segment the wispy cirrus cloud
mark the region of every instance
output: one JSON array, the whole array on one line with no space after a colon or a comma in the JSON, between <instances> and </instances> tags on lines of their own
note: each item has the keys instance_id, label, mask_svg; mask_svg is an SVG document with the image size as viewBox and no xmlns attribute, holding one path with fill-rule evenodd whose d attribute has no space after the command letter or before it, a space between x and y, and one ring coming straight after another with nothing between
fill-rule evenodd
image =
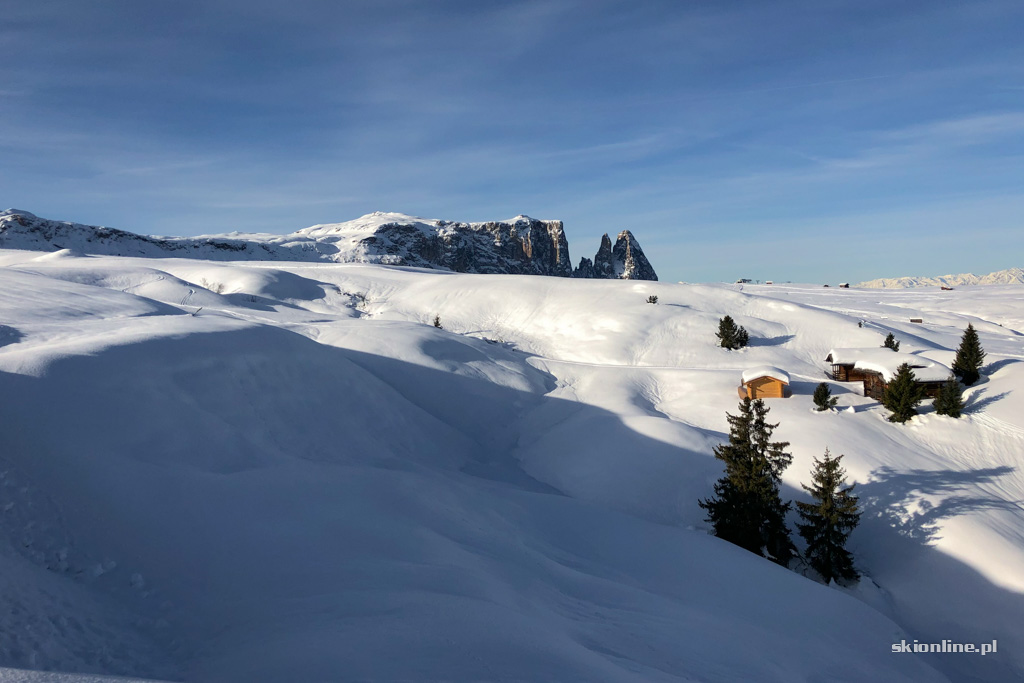
<instances>
[{"instance_id":1,"label":"wispy cirrus cloud","mask_svg":"<svg viewBox=\"0 0 1024 683\"><path fill-rule=\"evenodd\" d=\"M912 235L930 221L938 243L955 229L933 210L950 202L978 213L978 231L1008 224L1024 177L1024 99L1017 83L1024 82L1024 9L1015 3L739 3L633 3L616 0L501 2L383 0L354 2L187 0L175 4L10 0L0 31L6 50L0 64L0 201L48 215L153 232L284 231L382 209L471 221L525 212L564 220L579 256L604 232L629 227L658 248L660 273L693 268L683 244L763 246L813 238L815 225L846 225L875 220ZM975 246L974 259L1024 260L1022 239L1004 235L996 257ZM732 265L703 260L704 278L733 276Z\"/></svg>"}]
</instances>

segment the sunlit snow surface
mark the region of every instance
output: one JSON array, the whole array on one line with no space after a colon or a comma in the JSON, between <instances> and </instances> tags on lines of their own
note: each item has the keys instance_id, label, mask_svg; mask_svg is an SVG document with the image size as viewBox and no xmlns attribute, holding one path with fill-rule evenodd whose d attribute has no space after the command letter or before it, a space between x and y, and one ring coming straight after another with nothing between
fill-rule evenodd
<instances>
[{"instance_id":1,"label":"sunlit snow surface","mask_svg":"<svg viewBox=\"0 0 1024 683\"><path fill-rule=\"evenodd\" d=\"M681 285L442 273L366 265L235 263L4 251L0 253L0 511L0 667L199 681L470 680L707 681L1019 680L1024 674L1024 397L1024 286L874 292L798 286ZM785 496L799 498L814 456L839 452L866 510L850 545L867 578L851 591L826 587L710 537L698 505L722 470L710 450L723 440L743 371L764 365L788 372L793 397L770 401L777 437L793 443ZM838 410L819 414L810 401L832 347L878 347L891 330L907 351L948 366L966 322L973 322L989 355L986 381L967 390L967 413L960 421L935 415L929 404L907 426L888 423L885 411L854 384L832 384ZM893 654L892 642L913 640L1000 643L995 655ZM751 346L733 353L717 347L714 331L725 313L749 330ZM0 681L90 681L96 678L0 671Z\"/></svg>"}]
</instances>

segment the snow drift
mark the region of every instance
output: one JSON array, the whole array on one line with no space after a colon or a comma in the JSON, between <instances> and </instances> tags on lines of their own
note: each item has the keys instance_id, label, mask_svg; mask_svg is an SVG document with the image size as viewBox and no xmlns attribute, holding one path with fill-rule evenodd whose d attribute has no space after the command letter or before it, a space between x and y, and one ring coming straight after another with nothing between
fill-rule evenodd
<instances>
[{"instance_id":1,"label":"snow drift","mask_svg":"<svg viewBox=\"0 0 1024 683\"><path fill-rule=\"evenodd\" d=\"M6 536L0 538L1 601L0 666L192 681L399 680L1015 680L1022 670L1024 488L1017 459L1024 434L1012 389L1020 382L1020 337L1007 326L1016 313L973 300L964 307L994 316L985 322L909 296L875 303L796 288L717 287L418 271L370 265L237 262L0 252L0 386L6 428L0 432ZM710 450L721 439L742 371L767 364L790 374L794 397L771 403L778 436L794 443L784 496L796 497L813 458L830 445L860 485L866 520L851 540L865 579L854 591L824 586L708 536L697 502L721 471ZM830 347L875 345L892 329L908 350L947 364L965 320L973 320L993 361L985 384L969 391L967 417L957 422L926 413L904 427L887 423L875 402L834 384L843 412L817 415L809 402ZM893 655L890 644L913 639L1000 640L998 656ZM714 328L726 311L751 332L751 347L737 353L715 347ZM930 321L914 327L888 318L912 310Z\"/></svg>"}]
</instances>

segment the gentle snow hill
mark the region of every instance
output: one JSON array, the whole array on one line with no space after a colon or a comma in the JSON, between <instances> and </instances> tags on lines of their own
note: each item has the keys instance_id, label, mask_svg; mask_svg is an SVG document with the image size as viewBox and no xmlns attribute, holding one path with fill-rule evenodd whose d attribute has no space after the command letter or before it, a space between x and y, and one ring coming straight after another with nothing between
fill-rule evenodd
<instances>
[{"instance_id":1,"label":"gentle snow hill","mask_svg":"<svg viewBox=\"0 0 1024 683\"><path fill-rule=\"evenodd\" d=\"M1024 284L1024 269L1016 267L979 276L970 273L929 277L906 277L877 279L861 283L856 286L864 288L900 288L923 287L955 287L975 285L993 285Z\"/></svg>"},{"instance_id":2,"label":"gentle snow hill","mask_svg":"<svg viewBox=\"0 0 1024 683\"><path fill-rule=\"evenodd\" d=\"M0 251L0 389L7 428L0 431L0 529L0 667L199 681L388 680L818 681L1016 681L1024 675L1024 476L1021 472L1024 286L944 292L833 290L794 286L712 286L453 273L356 264L211 261ZM804 499L799 486L826 446L841 454L866 510L850 544L866 577L854 590L831 589L711 537L698 505L722 470L710 450L723 440L743 371L766 365L788 372L794 397L769 403L778 438L792 442L785 496ZM905 427L886 422L885 411L851 384L831 383L841 410L817 414L810 400L831 347L876 347L893 330L906 351L948 365L966 322L973 321L989 354L986 381L967 391L967 414L960 421L934 415L929 405ZM995 656L892 654L891 644L913 640L1000 643ZM714 345L718 319L726 313L750 331L751 347L732 353Z\"/></svg>"}]
</instances>

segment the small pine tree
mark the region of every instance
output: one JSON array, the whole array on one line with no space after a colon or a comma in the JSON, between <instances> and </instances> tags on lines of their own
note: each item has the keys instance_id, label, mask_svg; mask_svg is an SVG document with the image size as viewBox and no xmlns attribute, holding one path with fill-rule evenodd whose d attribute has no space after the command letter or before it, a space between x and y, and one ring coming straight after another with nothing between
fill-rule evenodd
<instances>
[{"instance_id":1,"label":"small pine tree","mask_svg":"<svg viewBox=\"0 0 1024 683\"><path fill-rule=\"evenodd\" d=\"M831 396L831 391L829 385L825 382L821 382L816 388L813 394L813 401L819 412L833 409L837 405L838 399Z\"/></svg>"},{"instance_id":2,"label":"small pine tree","mask_svg":"<svg viewBox=\"0 0 1024 683\"><path fill-rule=\"evenodd\" d=\"M738 329L734 321L730 316L727 315L720 319L718 331L716 335L722 348L730 349L731 350L737 348L736 339Z\"/></svg>"},{"instance_id":3,"label":"small pine tree","mask_svg":"<svg viewBox=\"0 0 1024 683\"><path fill-rule=\"evenodd\" d=\"M656 295L649 295L646 300L646 303L651 304L657 304L658 302L658 296Z\"/></svg>"},{"instance_id":4,"label":"small pine tree","mask_svg":"<svg viewBox=\"0 0 1024 683\"><path fill-rule=\"evenodd\" d=\"M739 407L739 415L726 414L730 427L729 442L714 448L715 457L725 463L726 473L714 486L715 497L699 501L700 506L707 511L707 519L713 526L715 535L784 566L788 565L796 552L784 520L791 504L782 502L779 491L782 473L793 459L785 450L789 442L771 442L771 435L778 424L768 424L765 418L769 410L762 401L744 398Z\"/></svg>"},{"instance_id":5,"label":"small pine tree","mask_svg":"<svg viewBox=\"0 0 1024 683\"><path fill-rule=\"evenodd\" d=\"M815 458L811 486L801 485L814 499L813 503L796 502L797 510L804 523L797 525L798 532L808 545L806 554L809 564L827 582L834 580L854 581L860 577L853 565L852 556L845 546L848 537L859 522L860 514L857 497L851 495L855 485L845 486L845 472L840 463L842 455L832 458L827 448L822 460Z\"/></svg>"},{"instance_id":6,"label":"small pine tree","mask_svg":"<svg viewBox=\"0 0 1024 683\"><path fill-rule=\"evenodd\" d=\"M959 382L954 375L951 374L945 383L940 388L934 402L934 406L937 414L949 416L955 418L959 418L963 411L964 405L961 392L961 387Z\"/></svg>"},{"instance_id":7,"label":"small pine tree","mask_svg":"<svg viewBox=\"0 0 1024 683\"><path fill-rule=\"evenodd\" d=\"M963 334L962 339L954 360L952 368L955 375L967 386L973 385L980 377L980 372L986 353L981 346L978 334L970 322Z\"/></svg>"},{"instance_id":8,"label":"small pine tree","mask_svg":"<svg viewBox=\"0 0 1024 683\"><path fill-rule=\"evenodd\" d=\"M746 347L749 343L749 336L747 331L743 326L739 326L736 336L736 340L737 348L741 348Z\"/></svg>"},{"instance_id":9,"label":"small pine tree","mask_svg":"<svg viewBox=\"0 0 1024 683\"><path fill-rule=\"evenodd\" d=\"M720 320L719 329L716 335L719 341L721 347L732 350L742 348L748 345L749 341L749 336L746 330L741 326L737 326L735 322L730 316L727 315Z\"/></svg>"},{"instance_id":10,"label":"small pine tree","mask_svg":"<svg viewBox=\"0 0 1024 683\"><path fill-rule=\"evenodd\" d=\"M439 314L435 314L435 316L433 320L433 325L434 327L439 329L443 329L440 318Z\"/></svg>"},{"instance_id":11,"label":"small pine tree","mask_svg":"<svg viewBox=\"0 0 1024 683\"><path fill-rule=\"evenodd\" d=\"M882 346L885 348L889 348L895 352L898 352L900 347L900 342L897 340L892 332L890 332L885 339Z\"/></svg>"},{"instance_id":12,"label":"small pine tree","mask_svg":"<svg viewBox=\"0 0 1024 683\"><path fill-rule=\"evenodd\" d=\"M898 367L896 375L886 386L881 403L892 413L887 420L891 422L904 423L917 414L916 408L924 398L924 389L917 384L916 377L908 363L903 363Z\"/></svg>"}]
</instances>

